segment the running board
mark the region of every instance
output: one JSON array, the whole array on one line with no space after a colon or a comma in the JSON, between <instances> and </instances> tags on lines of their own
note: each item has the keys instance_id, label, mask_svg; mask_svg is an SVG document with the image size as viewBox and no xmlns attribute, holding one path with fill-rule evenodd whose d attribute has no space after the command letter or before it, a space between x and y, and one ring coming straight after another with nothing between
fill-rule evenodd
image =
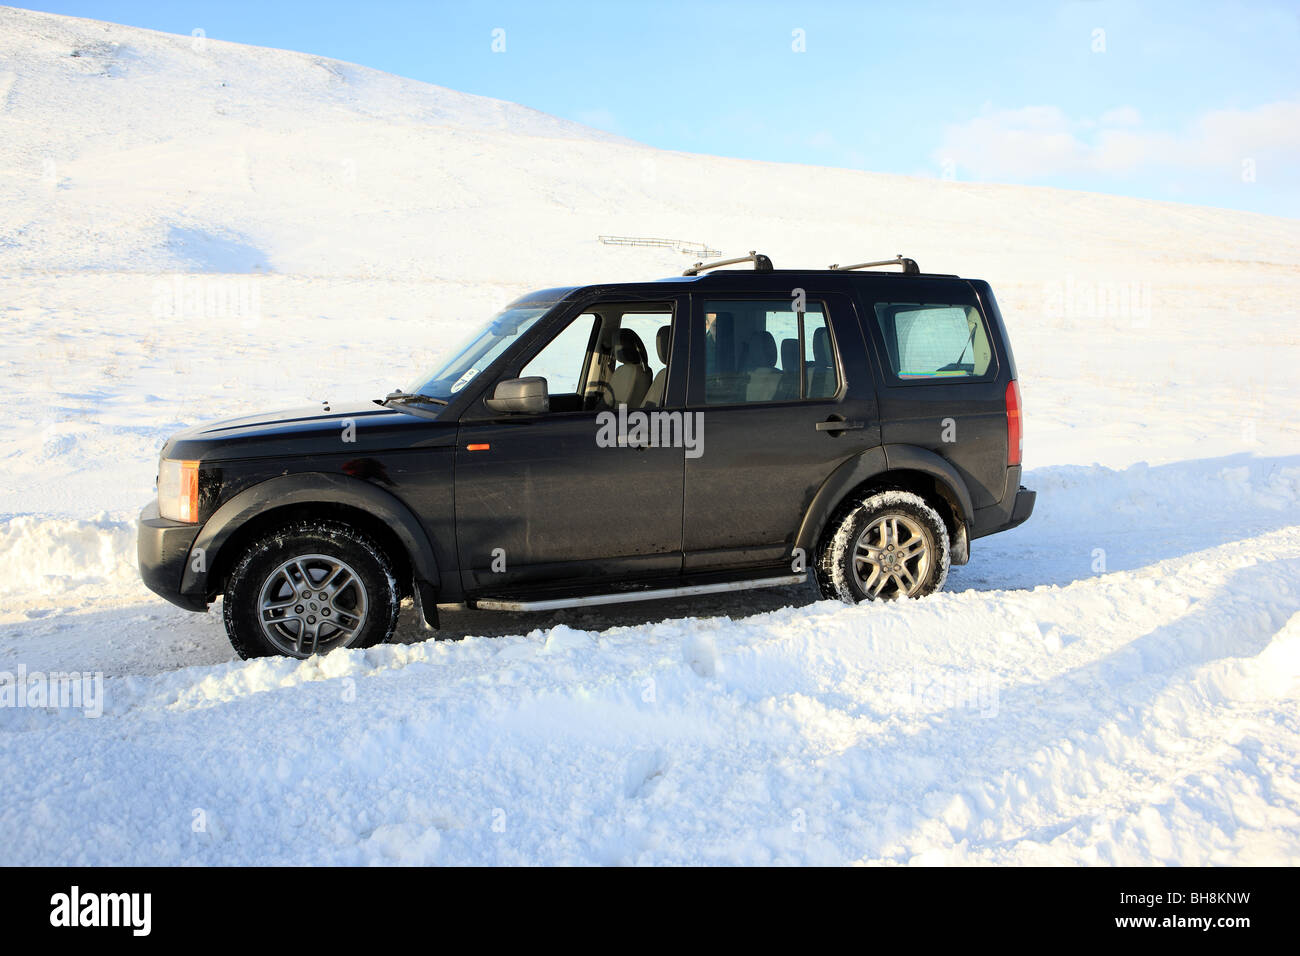
<instances>
[{"instance_id":1,"label":"running board","mask_svg":"<svg viewBox=\"0 0 1300 956\"><path fill-rule=\"evenodd\" d=\"M774 577L641 591L618 592L581 597L529 601L492 598L483 598L472 602L475 608L485 610L522 612L533 612L621 603L626 603L693 596L762 588L804 584L808 576L804 573Z\"/></svg>"}]
</instances>

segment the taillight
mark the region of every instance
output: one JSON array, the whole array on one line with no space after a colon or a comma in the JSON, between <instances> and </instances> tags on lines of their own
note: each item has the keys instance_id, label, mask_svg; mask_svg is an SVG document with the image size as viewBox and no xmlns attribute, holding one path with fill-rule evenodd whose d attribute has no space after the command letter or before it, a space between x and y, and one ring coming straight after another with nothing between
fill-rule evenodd
<instances>
[{"instance_id":1,"label":"taillight","mask_svg":"<svg viewBox=\"0 0 1300 956\"><path fill-rule=\"evenodd\" d=\"M1021 463L1023 445L1022 412L1020 391L1016 379L1008 383L1005 394L1007 429L1007 466L1015 466Z\"/></svg>"}]
</instances>

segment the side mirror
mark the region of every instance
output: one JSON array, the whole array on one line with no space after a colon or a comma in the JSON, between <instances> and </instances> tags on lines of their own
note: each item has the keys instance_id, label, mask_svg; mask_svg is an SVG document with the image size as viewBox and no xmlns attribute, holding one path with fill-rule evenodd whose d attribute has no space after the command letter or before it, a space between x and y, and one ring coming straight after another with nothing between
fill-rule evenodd
<instances>
[{"instance_id":1,"label":"side mirror","mask_svg":"<svg viewBox=\"0 0 1300 956\"><path fill-rule=\"evenodd\" d=\"M501 380L497 384L491 397L486 399L486 406L494 412L536 414L549 412L549 396L546 378L539 376Z\"/></svg>"}]
</instances>

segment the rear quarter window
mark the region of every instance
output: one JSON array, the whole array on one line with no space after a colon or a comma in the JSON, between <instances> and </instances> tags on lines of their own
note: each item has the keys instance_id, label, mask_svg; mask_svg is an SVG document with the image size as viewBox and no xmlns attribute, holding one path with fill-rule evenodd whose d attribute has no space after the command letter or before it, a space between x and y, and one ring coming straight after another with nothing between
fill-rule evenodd
<instances>
[{"instance_id":1,"label":"rear quarter window","mask_svg":"<svg viewBox=\"0 0 1300 956\"><path fill-rule=\"evenodd\" d=\"M890 373L901 382L956 382L983 379L995 371L992 350L986 324L978 309L970 304L877 302L874 307L876 319L885 347L885 359Z\"/></svg>"}]
</instances>

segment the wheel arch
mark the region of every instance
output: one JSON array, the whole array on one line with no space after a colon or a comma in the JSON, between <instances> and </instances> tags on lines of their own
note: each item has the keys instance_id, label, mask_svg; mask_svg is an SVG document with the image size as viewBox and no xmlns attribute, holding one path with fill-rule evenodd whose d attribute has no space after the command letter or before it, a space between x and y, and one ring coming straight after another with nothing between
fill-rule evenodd
<instances>
[{"instance_id":1,"label":"wheel arch","mask_svg":"<svg viewBox=\"0 0 1300 956\"><path fill-rule=\"evenodd\" d=\"M333 519L342 521L373 538L392 561L404 590L424 583L438 589L440 582L439 570L430 540L415 516L403 502L387 492L352 476L311 473L271 478L242 491L217 509L203 526L187 559L181 587L182 593L209 599L223 591L227 576L241 552L241 546L273 528L301 519ZM202 548L203 562L192 560Z\"/></svg>"},{"instance_id":2,"label":"wheel arch","mask_svg":"<svg viewBox=\"0 0 1300 956\"><path fill-rule=\"evenodd\" d=\"M930 502L940 514L949 532L953 564L965 563L968 556L969 530L973 512L970 494L963 480L952 465L931 451L914 446L893 444L872 448L843 463L823 483L806 512L795 543L809 556L815 554L837 512L849 500L876 490L893 488L914 492Z\"/></svg>"}]
</instances>

